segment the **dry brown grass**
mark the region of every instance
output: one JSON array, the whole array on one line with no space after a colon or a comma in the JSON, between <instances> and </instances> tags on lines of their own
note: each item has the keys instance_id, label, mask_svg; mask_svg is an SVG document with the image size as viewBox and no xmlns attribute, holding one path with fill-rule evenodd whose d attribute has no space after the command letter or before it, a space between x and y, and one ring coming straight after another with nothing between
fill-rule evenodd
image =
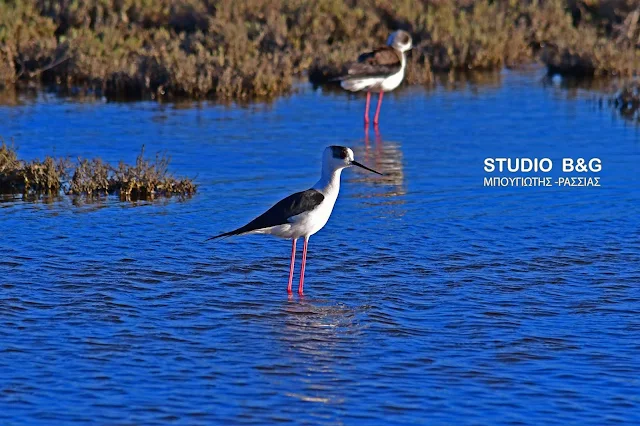
<instances>
[{"instance_id":1,"label":"dry brown grass","mask_svg":"<svg viewBox=\"0 0 640 426\"><path fill-rule=\"evenodd\" d=\"M23 193L36 192L49 193L59 191L61 187L62 178L68 163L64 160L56 160L50 157L46 157L42 162L37 159L30 162L25 162L18 159L13 145L7 145L3 140L0 146L0 192L5 193Z\"/></svg>"},{"instance_id":2,"label":"dry brown grass","mask_svg":"<svg viewBox=\"0 0 640 426\"><path fill-rule=\"evenodd\" d=\"M177 179L168 172L169 158L165 155L157 155L154 161L144 158L144 147L136 160L136 164L132 166L121 162L116 169L100 159L79 159L75 165L70 160L47 157L42 163L38 160L27 162L18 159L15 148L3 142L0 146L0 194L24 194L59 193L63 191L68 194L92 197L111 194L115 194L124 200L149 200L161 196L165 197L174 195L189 196L196 192L196 185L189 178Z\"/></svg>"},{"instance_id":3,"label":"dry brown grass","mask_svg":"<svg viewBox=\"0 0 640 426\"><path fill-rule=\"evenodd\" d=\"M269 98L292 90L292 77L308 72L311 81L322 82L333 76L362 51L383 43L391 30L402 28L413 34L416 45L410 56L407 78L408 83L430 83L434 73L458 70L494 70L505 66L514 67L541 57L552 72L600 76L633 74L638 68L638 51L640 47L640 7L632 0L357 0L250 0L239 2L220 0L8 0L0 4L0 85L11 86L25 82L40 82L66 87L84 88L85 92L103 94L110 98L207 98L230 99Z\"/></svg>"},{"instance_id":4,"label":"dry brown grass","mask_svg":"<svg viewBox=\"0 0 640 426\"><path fill-rule=\"evenodd\" d=\"M632 77L640 70L640 5L631 6L632 2L624 0L609 0L593 1L571 1L573 13L570 21L550 26L546 34L537 40L542 46L541 58L551 73L580 77Z\"/></svg>"},{"instance_id":5,"label":"dry brown grass","mask_svg":"<svg viewBox=\"0 0 640 426\"><path fill-rule=\"evenodd\" d=\"M69 186L68 192L72 194L84 194L90 196L105 194L110 193L110 187L109 176L111 171L111 167L100 159L98 158L91 160L83 159L79 159L71 178Z\"/></svg>"},{"instance_id":6,"label":"dry brown grass","mask_svg":"<svg viewBox=\"0 0 640 426\"><path fill-rule=\"evenodd\" d=\"M189 179L183 179L179 180L174 178L169 174L168 169L170 159L165 155L157 154L154 162L144 158L144 146L141 153L137 158L135 166L131 166L120 162L117 168L113 170L113 176L109 181L110 187L110 191L119 193L121 197L136 199L151 199L160 194L191 194L195 192L196 188L195 184Z\"/></svg>"}]
</instances>

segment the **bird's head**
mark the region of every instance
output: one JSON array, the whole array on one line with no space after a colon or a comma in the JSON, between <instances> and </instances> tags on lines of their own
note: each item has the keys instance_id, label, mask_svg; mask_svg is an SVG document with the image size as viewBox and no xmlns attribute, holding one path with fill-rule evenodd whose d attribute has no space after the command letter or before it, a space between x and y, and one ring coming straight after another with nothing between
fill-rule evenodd
<instances>
[{"instance_id":1,"label":"bird's head","mask_svg":"<svg viewBox=\"0 0 640 426\"><path fill-rule=\"evenodd\" d=\"M389 37L387 41L387 45L401 52L406 52L412 48L412 39L409 33L403 30L399 30L392 33Z\"/></svg>"},{"instance_id":2,"label":"bird's head","mask_svg":"<svg viewBox=\"0 0 640 426\"><path fill-rule=\"evenodd\" d=\"M326 148L323 155L323 169L339 170L347 167L356 166L380 175L382 174L355 161L353 152L349 147L337 146L333 145Z\"/></svg>"}]
</instances>

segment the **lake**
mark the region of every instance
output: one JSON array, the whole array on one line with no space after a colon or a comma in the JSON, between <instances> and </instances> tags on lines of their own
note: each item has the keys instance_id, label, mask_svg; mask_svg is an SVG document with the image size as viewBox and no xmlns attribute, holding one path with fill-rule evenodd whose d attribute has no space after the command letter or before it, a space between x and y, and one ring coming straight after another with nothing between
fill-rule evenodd
<instances>
[{"instance_id":1,"label":"lake","mask_svg":"<svg viewBox=\"0 0 640 426\"><path fill-rule=\"evenodd\" d=\"M133 162L144 144L148 156L167 151L174 174L194 178L200 187L194 197L130 203L111 197L94 202L66 198L29 202L13 198L0 203L0 423L8 425L47 424L388 424L632 424L640 422L640 130L594 100L599 94L543 81L543 71L503 72L486 83L463 82L430 89L409 87L384 97L379 134L362 131L363 98L300 84L296 93L272 102L247 105L81 102L44 94L25 96L18 106L0 106L0 136L14 139L21 159L52 155ZM246 236L204 243L207 237L239 227L288 194L311 187L319 178L322 149L333 144L351 146L357 160L386 174L382 177L353 169L343 172L341 193L327 226L310 239L304 297L286 297L290 243L267 236ZM483 179L503 176L598 177L599 187L487 187ZM550 158L554 169L548 173L487 173L484 158ZM601 159L601 172L563 173L562 158Z\"/></svg>"}]
</instances>

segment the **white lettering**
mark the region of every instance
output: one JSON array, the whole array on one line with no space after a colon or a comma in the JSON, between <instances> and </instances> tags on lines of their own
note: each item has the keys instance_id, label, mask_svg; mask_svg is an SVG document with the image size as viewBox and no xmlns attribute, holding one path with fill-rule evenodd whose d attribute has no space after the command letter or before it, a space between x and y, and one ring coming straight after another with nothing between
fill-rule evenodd
<instances>
[{"instance_id":1,"label":"white lettering","mask_svg":"<svg viewBox=\"0 0 640 426\"><path fill-rule=\"evenodd\" d=\"M551 160L548 158L542 158L544 159L540 160L539 165L540 171L544 172L548 172L552 170L553 165ZM543 165L546 164L547 164L547 166Z\"/></svg>"},{"instance_id":2,"label":"white lettering","mask_svg":"<svg viewBox=\"0 0 640 426\"><path fill-rule=\"evenodd\" d=\"M593 158L589 161L588 166L590 171L595 172L600 172L602 169L601 160L598 158Z\"/></svg>"},{"instance_id":3,"label":"white lettering","mask_svg":"<svg viewBox=\"0 0 640 426\"><path fill-rule=\"evenodd\" d=\"M485 166L484 168L485 172L491 173L492 172L495 170L494 160L491 158L486 158L484 161Z\"/></svg>"},{"instance_id":4,"label":"white lettering","mask_svg":"<svg viewBox=\"0 0 640 426\"><path fill-rule=\"evenodd\" d=\"M563 172L571 172L574 170L573 163L573 159L569 158L563 158Z\"/></svg>"}]
</instances>

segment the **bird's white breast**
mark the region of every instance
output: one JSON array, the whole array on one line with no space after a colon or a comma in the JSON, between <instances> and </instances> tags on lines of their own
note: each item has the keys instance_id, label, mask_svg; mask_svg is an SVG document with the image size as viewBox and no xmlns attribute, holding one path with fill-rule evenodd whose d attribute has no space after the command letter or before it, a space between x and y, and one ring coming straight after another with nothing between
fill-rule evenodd
<instances>
[{"instance_id":1,"label":"bird's white breast","mask_svg":"<svg viewBox=\"0 0 640 426\"><path fill-rule=\"evenodd\" d=\"M398 87L401 83L404 77L405 71L404 62L402 68L396 73L384 79L381 84L381 91L389 91L393 90Z\"/></svg>"},{"instance_id":2,"label":"bird's white breast","mask_svg":"<svg viewBox=\"0 0 640 426\"><path fill-rule=\"evenodd\" d=\"M321 204L313 210L302 214L292 218L297 223L304 229L304 235L312 235L316 233L325 226L328 221L334 207L337 197L337 193L335 197L329 197L325 196L325 198Z\"/></svg>"}]
</instances>

